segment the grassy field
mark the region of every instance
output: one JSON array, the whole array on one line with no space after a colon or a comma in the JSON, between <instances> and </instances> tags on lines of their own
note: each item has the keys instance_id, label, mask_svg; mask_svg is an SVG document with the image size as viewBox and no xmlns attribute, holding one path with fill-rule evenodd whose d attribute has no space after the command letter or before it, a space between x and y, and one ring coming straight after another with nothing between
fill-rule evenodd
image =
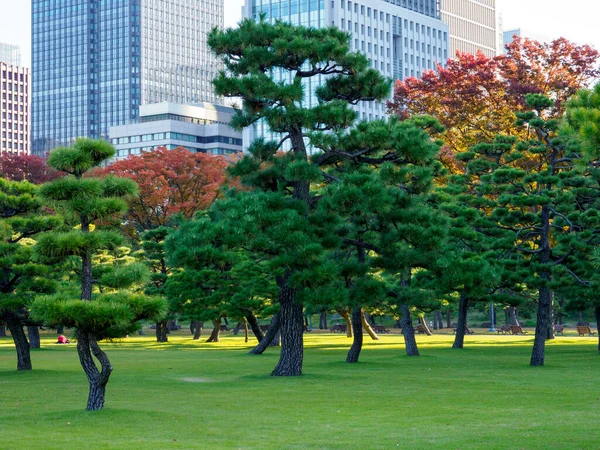
<instances>
[{"instance_id":1,"label":"grassy field","mask_svg":"<svg viewBox=\"0 0 600 450\"><path fill-rule=\"evenodd\" d=\"M246 356L248 346L241 337L226 336L217 345L194 341L185 336L172 336L169 344L152 343L152 337L137 337L103 345L116 367L108 386L106 410L93 413L84 411L87 395L87 382L77 360L75 346L54 346L55 335L44 338L42 350L33 351L34 372L17 373L11 338L0 338L0 449L166 449L378 449L426 447L444 449L597 449L600 396L598 386L600 363L595 338L559 337L548 345L545 368L528 367L532 337L468 335L465 350L451 350L452 335L418 336L422 357L406 358L400 335L383 336L379 342L366 341L359 365L348 365L343 362L350 341L342 335L306 334L305 375L297 378L273 378L267 375L277 362L276 349L261 356Z\"/></svg>"}]
</instances>

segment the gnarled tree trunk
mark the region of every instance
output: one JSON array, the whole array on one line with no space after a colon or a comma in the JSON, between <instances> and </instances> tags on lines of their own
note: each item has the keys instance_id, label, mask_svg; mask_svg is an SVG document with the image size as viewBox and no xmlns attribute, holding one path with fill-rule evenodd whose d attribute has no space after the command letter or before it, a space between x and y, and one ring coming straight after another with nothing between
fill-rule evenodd
<instances>
[{"instance_id":1,"label":"gnarled tree trunk","mask_svg":"<svg viewBox=\"0 0 600 450\"><path fill-rule=\"evenodd\" d=\"M9 319L6 322L14 342L17 355L17 370L20 371L32 370L32 366L30 354L30 345L25 334L23 326L18 319Z\"/></svg>"},{"instance_id":2,"label":"gnarled tree trunk","mask_svg":"<svg viewBox=\"0 0 600 450\"><path fill-rule=\"evenodd\" d=\"M446 328L451 328L452 324L451 319L451 312L449 307L446 312Z\"/></svg>"},{"instance_id":3,"label":"gnarled tree trunk","mask_svg":"<svg viewBox=\"0 0 600 450\"><path fill-rule=\"evenodd\" d=\"M352 338L353 336L352 327L352 323L349 315L347 311L343 310L339 309L341 310L337 310L338 314L345 320L346 326L346 333L348 338Z\"/></svg>"},{"instance_id":4,"label":"gnarled tree trunk","mask_svg":"<svg viewBox=\"0 0 600 450\"><path fill-rule=\"evenodd\" d=\"M190 324L190 331L193 336L193 340L198 340L201 336L202 328L203 330L204 323L200 321L191 321Z\"/></svg>"},{"instance_id":5,"label":"gnarled tree trunk","mask_svg":"<svg viewBox=\"0 0 600 450\"><path fill-rule=\"evenodd\" d=\"M269 328L265 337L260 341L258 345L251 350L248 354L262 354L276 339L280 334L280 316L279 312L272 317Z\"/></svg>"},{"instance_id":6,"label":"gnarled tree trunk","mask_svg":"<svg viewBox=\"0 0 600 450\"><path fill-rule=\"evenodd\" d=\"M217 318L219 319L212 320L213 325L213 329L210 336L206 341L207 342L219 342L220 332L221 318Z\"/></svg>"},{"instance_id":7,"label":"gnarled tree trunk","mask_svg":"<svg viewBox=\"0 0 600 450\"><path fill-rule=\"evenodd\" d=\"M360 353L362 349L363 339L363 333L362 329L365 321L361 308L357 307L352 310L352 315L353 339L353 343L347 355L346 362L349 363L357 363L359 358Z\"/></svg>"},{"instance_id":8,"label":"gnarled tree trunk","mask_svg":"<svg viewBox=\"0 0 600 450\"><path fill-rule=\"evenodd\" d=\"M6 326L4 325L0 325L0 337L5 337L7 336L6 331Z\"/></svg>"},{"instance_id":9,"label":"gnarled tree trunk","mask_svg":"<svg viewBox=\"0 0 600 450\"><path fill-rule=\"evenodd\" d=\"M412 325L412 321L409 308L407 304L403 303L399 305L402 316L401 321L402 327L402 331L404 338L407 356L419 356L419 353L415 337L414 329Z\"/></svg>"},{"instance_id":10,"label":"gnarled tree trunk","mask_svg":"<svg viewBox=\"0 0 600 450\"><path fill-rule=\"evenodd\" d=\"M424 316L420 316L419 319L419 323L423 328L425 330L425 334L428 336L431 336L432 334L425 320Z\"/></svg>"},{"instance_id":11,"label":"gnarled tree trunk","mask_svg":"<svg viewBox=\"0 0 600 450\"><path fill-rule=\"evenodd\" d=\"M87 407L86 409L90 411L99 410L104 407L106 386L112 372L113 368L106 354L99 347L94 335L78 329L77 334L77 349L81 365L89 381L89 393ZM92 354L100 362L101 370L98 369L92 357Z\"/></svg>"},{"instance_id":12,"label":"gnarled tree trunk","mask_svg":"<svg viewBox=\"0 0 600 450\"><path fill-rule=\"evenodd\" d=\"M467 323L467 317L468 305L469 301L467 297L463 291L460 294L459 304L458 319L455 339L452 348L462 349L464 345L464 336L466 331Z\"/></svg>"},{"instance_id":13,"label":"gnarled tree trunk","mask_svg":"<svg viewBox=\"0 0 600 450\"><path fill-rule=\"evenodd\" d=\"M264 339L264 336L261 329L260 330L260 326L256 317L251 310L246 310L246 315L245 315L247 323L250 327L251 328L253 333L257 339L259 343Z\"/></svg>"},{"instance_id":14,"label":"gnarled tree trunk","mask_svg":"<svg viewBox=\"0 0 600 450\"><path fill-rule=\"evenodd\" d=\"M365 330L372 340L379 340L379 336L376 333L372 328L369 322L366 320L365 313L361 314L362 325ZM356 332L356 328L354 326L354 318L352 319L353 323L353 331ZM362 339L361 337L361 341L362 343ZM353 313L354 315L354 310Z\"/></svg>"},{"instance_id":15,"label":"gnarled tree trunk","mask_svg":"<svg viewBox=\"0 0 600 450\"><path fill-rule=\"evenodd\" d=\"M29 339L30 347L33 348L40 348L41 345L40 338L39 326L27 326L27 334Z\"/></svg>"},{"instance_id":16,"label":"gnarled tree trunk","mask_svg":"<svg viewBox=\"0 0 600 450\"><path fill-rule=\"evenodd\" d=\"M326 311L320 313L319 329L323 330L324 329L328 329L327 318L327 313Z\"/></svg>"},{"instance_id":17,"label":"gnarled tree trunk","mask_svg":"<svg viewBox=\"0 0 600 450\"><path fill-rule=\"evenodd\" d=\"M545 357L545 341L547 340L548 332L548 327L552 327L552 318L551 314L552 302L552 292L547 286L543 286L539 288L539 291L537 317L534 342L530 364L532 366L543 366Z\"/></svg>"},{"instance_id":18,"label":"gnarled tree trunk","mask_svg":"<svg viewBox=\"0 0 600 450\"><path fill-rule=\"evenodd\" d=\"M156 323L156 336L157 342L168 342L168 322L167 320L163 320Z\"/></svg>"},{"instance_id":19,"label":"gnarled tree trunk","mask_svg":"<svg viewBox=\"0 0 600 450\"><path fill-rule=\"evenodd\" d=\"M292 288L288 285L288 277L278 283L280 286L279 298L280 308L280 327L282 344L279 362L271 373L272 376L299 376L302 374L303 352L303 309L301 304L296 301L296 290Z\"/></svg>"},{"instance_id":20,"label":"gnarled tree trunk","mask_svg":"<svg viewBox=\"0 0 600 450\"><path fill-rule=\"evenodd\" d=\"M595 312L596 326L599 333L598 342L598 350L600 354L600 305L595 307Z\"/></svg>"}]
</instances>

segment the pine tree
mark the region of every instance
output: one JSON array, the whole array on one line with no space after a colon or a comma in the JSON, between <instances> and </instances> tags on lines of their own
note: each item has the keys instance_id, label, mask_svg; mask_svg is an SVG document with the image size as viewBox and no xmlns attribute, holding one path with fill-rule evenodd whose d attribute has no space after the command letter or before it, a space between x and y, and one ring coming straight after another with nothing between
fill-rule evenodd
<instances>
[{"instance_id":1,"label":"pine tree","mask_svg":"<svg viewBox=\"0 0 600 450\"><path fill-rule=\"evenodd\" d=\"M321 241L309 218L315 206L315 193L310 186L322 181L324 175L318 166L310 163L307 139L312 131L340 131L352 125L357 116L350 106L366 100L383 100L390 94L390 82L369 66L365 55L350 52L349 35L334 27L318 29L296 26L282 22L269 23L263 19L258 22L244 19L236 30L213 30L209 37L209 46L224 59L226 69L214 82L218 95L242 98L243 105L232 121L233 126L243 128L261 121L278 136L275 141L258 140L251 144L248 155L237 164L233 174L241 176L243 182L264 191L263 195L252 193L236 197L239 205L247 201L265 227L252 237L247 248L264 255L272 261L279 293L282 345L280 361L271 374L277 376L296 376L302 373L303 347L302 340L303 308L298 294L310 284L307 273L318 276L314 267L307 267L306 262L313 263L319 258ZM316 102L308 103L309 87L320 81L321 85L316 91ZM278 216L280 227L274 223L264 224L261 214ZM290 148L285 156L276 155L282 148Z\"/></svg>"},{"instance_id":2,"label":"pine tree","mask_svg":"<svg viewBox=\"0 0 600 450\"><path fill-rule=\"evenodd\" d=\"M114 155L115 151L111 145L101 140L79 139L70 147L55 148L48 157L48 165L54 169L68 173L66 177L55 180L42 186L40 192L44 198L60 207L78 223L77 228L61 233L48 233L40 236L35 248L42 257L54 259L79 258L81 262L79 272L81 287L80 299L66 298L62 295L39 298L33 304L32 315L50 325L60 324L76 328L77 348L80 362L89 382L88 410L102 409L105 401L105 390L113 367L108 357L100 347L98 341L107 338L124 336L135 328L135 322L161 315L165 306L162 300L128 292L120 288L140 279L128 276L119 277L116 273L104 279L115 289L114 293L100 293L94 291L95 280L93 266L94 255L104 250L114 250L124 241L118 232L99 226L100 221L123 215L127 208L125 199L137 192L135 182L110 176L102 179L84 176L89 171ZM100 371L95 364L93 356L100 362Z\"/></svg>"},{"instance_id":3,"label":"pine tree","mask_svg":"<svg viewBox=\"0 0 600 450\"><path fill-rule=\"evenodd\" d=\"M0 179L0 322L6 323L11 333L17 352L17 370L31 370L30 345L24 332L24 326L28 326L31 341L37 335L37 345L33 345L39 347L39 332L37 333L37 324L30 318L29 305L31 297L43 293L50 293L57 287L52 275L57 270L37 260L33 251L34 240L40 233L51 230L59 226L61 222L60 218L44 209L38 194L38 188L26 181L17 182Z\"/></svg>"}]
</instances>

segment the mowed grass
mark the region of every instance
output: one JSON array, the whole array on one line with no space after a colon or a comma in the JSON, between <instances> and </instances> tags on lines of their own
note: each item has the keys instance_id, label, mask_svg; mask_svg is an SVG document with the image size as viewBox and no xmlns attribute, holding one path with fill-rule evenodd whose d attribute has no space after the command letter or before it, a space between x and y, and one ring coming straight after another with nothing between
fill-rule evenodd
<instances>
[{"instance_id":1,"label":"mowed grass","mask_svg":"<svg viewBox=\"0 0 600 450\"><path fill-rule=\"evenodd\" d=\"M352 366L343 362L351 340L339 335L309 333L305 335L306 350L303 377L275 378L268 376L278 359L278 349L270 349L264 356L246 356L251 344L245 344L242 337L226 336L216 345L192 340L186 336L172 336L169 344L159 344L144 336L103 344L115 367L108 386L105 410L86 413L87 381L79 365L75 345L63 346L52 344L56 336L44 337L43 349L32 351L34 372L18 373L11 338L0 339L0 449L168 449L388 449L392 448L487 449L598 449L600 359L595 338L559 337L547 345L546 367L528 367L532 337L468 335L465 350L451 350L452 335L418 336L422 357L405 357L402 335L383 336L379 342L366 340L360 363Z\"/></svg>"}]
</instances>

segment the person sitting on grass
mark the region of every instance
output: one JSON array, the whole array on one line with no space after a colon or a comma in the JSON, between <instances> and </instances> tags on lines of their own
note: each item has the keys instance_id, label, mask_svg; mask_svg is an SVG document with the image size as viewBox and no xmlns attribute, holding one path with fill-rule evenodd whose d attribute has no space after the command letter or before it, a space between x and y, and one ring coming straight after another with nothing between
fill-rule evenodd
<instances>
[{"instance_id":1,"label":"person sitting on grass","mask_svg":"<svg viewBox=\"0 0 600 450\"><path fill-rule=\"evenodd\" d=\"M71 342L63 335L59 335L61 336L58 336L57 344L68 344Z\"/></svg>"}]
</instances>

